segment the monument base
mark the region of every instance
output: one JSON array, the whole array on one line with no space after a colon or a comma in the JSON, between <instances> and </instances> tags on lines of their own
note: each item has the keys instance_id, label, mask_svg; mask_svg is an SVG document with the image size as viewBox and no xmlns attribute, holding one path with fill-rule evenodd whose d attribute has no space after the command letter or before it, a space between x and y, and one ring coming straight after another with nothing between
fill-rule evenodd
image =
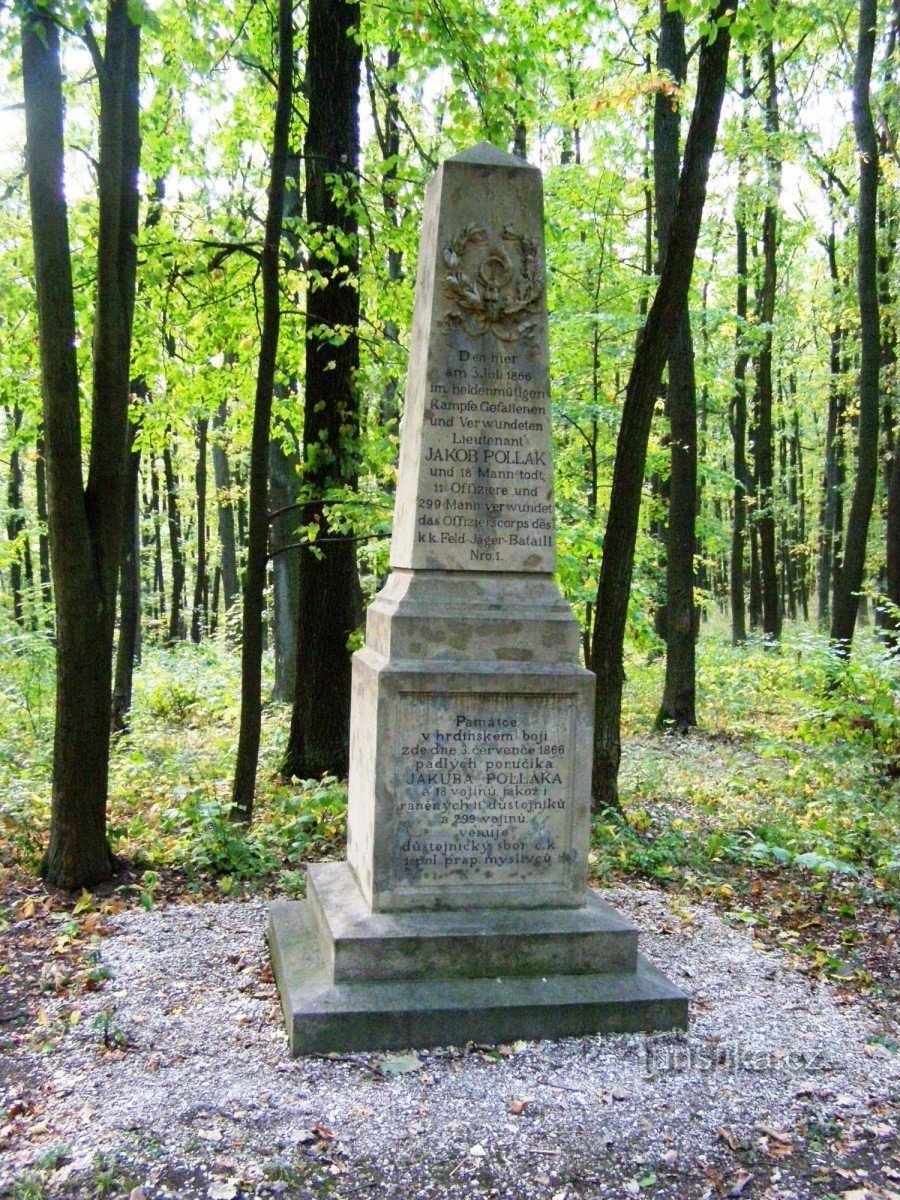
<instances>
[{"instance_id":1,"label":"monument base","mask_svg":"<svg viewBox=\"0 0 900 1200\"><path fill-rule=\"evenodd\" d=\"M672 1030L687 1027L687 997L636 951L638 931L590 892L582 909L371 913L346 862L310 867L308 900L300 902L276 901L270 905L269 942L292 1054L338 1052L503 1042L590 1034Z\"/></svg>"}]
</instances>

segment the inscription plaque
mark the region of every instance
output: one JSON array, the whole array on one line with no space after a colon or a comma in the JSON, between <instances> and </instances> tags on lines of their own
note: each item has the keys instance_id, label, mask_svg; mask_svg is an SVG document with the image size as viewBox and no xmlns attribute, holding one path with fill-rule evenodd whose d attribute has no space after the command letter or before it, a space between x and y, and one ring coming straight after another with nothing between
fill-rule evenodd
<instances>
[{"instance_id":1,"label":"inscription plaque","mask_svg":"<svg viewBox=\"0 0 900 1200\"><path fill-rule=\"evenodd\" d=\"M572 749L576 716L573 696L445 693L403 695L400 751L395 770L395 828L393 854L394 886L402 890L441 883L445 889L528 884L533 881L568 885L572 868L571 826L574 777Z\"/></svg>"}]
</instances>

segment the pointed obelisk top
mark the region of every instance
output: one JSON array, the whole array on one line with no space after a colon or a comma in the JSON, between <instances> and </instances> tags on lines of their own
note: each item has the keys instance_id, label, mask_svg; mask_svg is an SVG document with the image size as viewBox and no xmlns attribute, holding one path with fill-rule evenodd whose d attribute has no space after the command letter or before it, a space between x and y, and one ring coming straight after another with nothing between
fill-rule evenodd
<instances>
[{"instance_id":1,"label":"pointed obelisk top","mask_svg":"<svg viewBox=\"0 0 900 1200\"><path fill-rule=\"evenodd\" d=\"M447 161L451 163L463 163L482 166L515 168L531 170L539 169L523 159L502 151L487 141L483 141L451 157Z\"/></svg>"},{"instance_id":2,"label":"pointed obelisk top","mask_svg":"<svg viewBox=\"0 0 900 1200\"><path fill-rule=\"evenodd\" d=\"M554 574L555 557L542 184L540 170L483 142L442 164L428 186L422 227L391 555L393 569Z\"/></svg>"}]
</instances>

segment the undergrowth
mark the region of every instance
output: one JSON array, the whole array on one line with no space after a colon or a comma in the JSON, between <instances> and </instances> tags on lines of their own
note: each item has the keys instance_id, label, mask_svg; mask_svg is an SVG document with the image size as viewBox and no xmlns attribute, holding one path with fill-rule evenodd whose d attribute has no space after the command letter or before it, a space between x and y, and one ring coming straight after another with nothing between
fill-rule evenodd
<instances>
[{"instance_id":1,"label":"undergrowth","mask_svg":"<svg viewBox=\"0 0 900 1200\"><path fill-rule=\"evenodd\" d=\"M793 626L774 650L755 640L733 649L720 629L705 628L698 646L698 729L688 736L656 735L652 725L662 687L663 662L633 648L629 654L623 721L622 812L604 812L594 823L592 870L600 882L634 875L728 894L737 868L761 869L819 888L852 879L878 893L879 901L897 905L900 888L900 673L873 637L858 635L849 664L837 663L821 636ZM266 705L255 816L249 831L229 820L229 799L238 723L239 655L225 640L166 649L147 647L136 677L130 731L114 739L108 821L113 851L137 871L141 903L151 906L160 871L177 869L198 890L214 885L222 893L264 885L301 895L306 861L342 855L346 825L346 788L335 778L284 783L276 774L290 718L285 706ZM36 871L49 820L53 651L47 637L6 627L0 634L0 863L13 869Z\"/></svg>"}]
</instances>

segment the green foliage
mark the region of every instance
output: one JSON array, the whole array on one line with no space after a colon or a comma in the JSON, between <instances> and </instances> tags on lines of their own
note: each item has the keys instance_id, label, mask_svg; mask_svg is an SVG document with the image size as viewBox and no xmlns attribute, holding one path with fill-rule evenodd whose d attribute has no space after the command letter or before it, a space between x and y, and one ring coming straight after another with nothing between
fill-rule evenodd
<instances>
[{"instance_id":1,"label":"green foliage","mask_svg":"<svg viewBox=\"0 0 900 1200\"><path fill-rule=\"evenodd\" d=\"M648 731L662 664L641 662L633 650L628 670L624 720L628 732L620 781L627 817L607 812L596 822L593 839L594 871L601 878L620 872L666 881L702 880L714 886L728 881L732 865L772 868L799 877L865 877L888 894L896 888L900 819L900 790L897 785L897 715L900 710L900 683L894 662L875 639L861 639L855 657L835 681L835 659L824 638L791 629L779 653L756 641L733 649L717 631L706 633L699 645L701 731L687 738L650 736Z\"/></svg>"}]
</instances>

